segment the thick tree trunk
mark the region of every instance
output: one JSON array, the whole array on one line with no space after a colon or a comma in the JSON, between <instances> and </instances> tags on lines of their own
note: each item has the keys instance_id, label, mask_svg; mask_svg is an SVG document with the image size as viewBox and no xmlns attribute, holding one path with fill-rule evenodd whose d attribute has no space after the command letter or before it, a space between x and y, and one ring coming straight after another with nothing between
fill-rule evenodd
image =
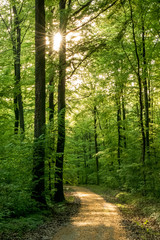
<instances>
[{"instance_id":1,"label":"thick tree trunk","mask_svg":"<svg viewBox=\"0 0 160 240\"><path fill-rule=\"evenodd\" d=\"M33 161L33 188L32 197L37 201L42 204L46 204L45 197L45 181L44 177L45 163L45 148L44 144L45 130L45 17L44 0L35 0L35 127L34 131L35 143Z\"/></svg>"},{"instance_id":2,"label":"thick tree trunk","mask_svg":"<svg viewBox=\"0 0 160 240\"><path fill-rule=\"evenodd\" d=\"M58 95L58 132L57 151L56 155L55 184L55 192L54 199L56 202L60 202L64 200L63 183L63 162L64 156L65 136L65 88L66 68L66 26L67 22L65 9L66 1L64 0L60 0L60 5L59 3L60 9L60 32L62 36L62 39L59 52L59 74Z\"/></svg>"},{"instance_id":3,"label":"thick tree trunk","mask_svg":"<svg viewBox=\"0 0 160 240\"><path fill-rule=\"evenodd\" d=\"M99 160L97 155L98 153L98 149L97 134L97 108L98 107L94 106L94 112L93 110L94 118L94 135L95 147L95 151L96 157L95 155L96 165L96 182L98 186L99 184Z\"/></svg>"}]
</instances>

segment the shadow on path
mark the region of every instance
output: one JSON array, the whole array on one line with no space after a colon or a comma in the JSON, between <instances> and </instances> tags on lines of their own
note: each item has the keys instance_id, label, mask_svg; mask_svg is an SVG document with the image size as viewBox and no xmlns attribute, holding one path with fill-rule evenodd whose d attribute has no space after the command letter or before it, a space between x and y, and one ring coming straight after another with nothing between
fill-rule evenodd
<instances>
[{"instance_id":1,"label":"shadow on path","mask_svg":"<svg viewBox=\"0 0 160 240\"><path fill-rule=\"evenodd\" d=\"M78 214L72 217L70 223L64 227L61 227L59 231L55 235L51 240L127 240L124 229L120 224L121 220L120 212L114 204L108 203L100 196L92 192L87 189L80 187L72 187L76 191L76 195L81 201L81 206Z\"/></svg>"}]
</instances>

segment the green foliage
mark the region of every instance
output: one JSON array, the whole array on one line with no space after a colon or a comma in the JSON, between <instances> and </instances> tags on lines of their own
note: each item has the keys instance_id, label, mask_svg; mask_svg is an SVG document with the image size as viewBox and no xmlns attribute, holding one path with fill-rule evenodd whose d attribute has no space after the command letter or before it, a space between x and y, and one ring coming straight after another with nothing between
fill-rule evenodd
<instances>
[{"instance_id":1,"label":"green foliage","mask_svg":"<svg viewBox=\"0 0 160 240\"><path fill-rule=\"evenodd\" d=\"M159 4L158 0L151 1L147 0L143 1L133 0L132 5L137 48L140 64L140 72L142 79L142 90L144 98L144 74L147 80L149 104L149 116L150 152L146 154L144 163L142 159L142 137L141 133L139 97L139 85L137 79L137 61L133 36L130 7L127 1L121 1L121 5L117 4L87 24L87 21L93 18L107 7L106 1L98 1L95 5L89 4L80 12L81 6L77 0L67 11L69 15L67 30L67 34L82 23L86 23L82 28L75 30L67 40L66 112L66 137L64 161L64 184L96 184L97 173L96 168L96 157L98 157L100 183L106 188L118 189L122 191L117 196L117 200L122 204L129 202L132 194L143 193L148 198L155 199L160 197L160 180L159 176L160 168L160 148L159 144L160 130L159 75L160 71L159 64L159 14L158 10ZM12 41L3 20L9 25L9 29L13 29L13 17L9 5L10 1L5 5L0 3L2 17L0 27L1 34L0 39L0 95L1 99L0 104L0 174L1 178L0 185L0 220L8 222L8 229L14 229L14 221L8 221L12 217L20 218L21 229L36 227L42 219L37 216L26 217L32 212L37 210L36 204L31 200L34 124L34 103L35 99L34 78L35 67L34 58L35 53L34 44L34 12L33 1L26 0L19 17L23 20L20 25L23 41L21 47L21 84L23 100L26 132L24 142L19 135L13 137L14 129L14 107L13 103L14 85L14 62ZM51 200L55 191L54 187L57 134L57 114L58 110L57 103L58 93L57 89L58 81L58 54L54 51L50 54L50 49L47 44L46 49L46 104L45 168L46 194L47 202L52 205ZM46 0L46 23L47 35L50 39L54 33L58 31L59 25L59 1L52 1ZM51 123L49 119L48 94L54 90L54 118ZM146 67L143 60L142 20L144 20L145 35ZM98 154L95 150L94 106L97 110L97 117L96 128L98 147ZM155 209L150 205L143 211L154 215ZM56 205L58 214L64 210L64 205ZM144 129L146 132L145 119L145 108L142 109ZM54 79L54 86L48 85L51 75ZM21 1L15 1L20 11ZM144 205L139 200L135 199L135 204ZM121 119L117 118L119 109ZM15 226L19 220L15 219ZM125 109L125 118L123 114Z\"/></svg>"},{"instance_id":2,"label":"green foliage","mask_svg":"<svg viewBox=\"0 0 160 240\"><path fill-rule=\"evenodd\" d=\"M47 215L49 216L49 212L46 214L46 213L41 211L41 213L36 213L28 215L24 217L22 216L18 218L10 218L1 220L0 227L0 237L2 233L2 237L3 236L10 239L13 238L13 233L17 235L18 237L22 237L24 234L24 232L28 231L33 230L43 223L43 222L47 220Z\"/></svg>"},{"instance_id":3,"label":"green foliage","mask_svg":"<svg viewBox=\"0 0 160 240\"><path fill-rule=\"evenodd\" d=\"M0 195L1 203L1 207L0 205L1 211L1 218L6 218L16 216L23 216L32 211L34 206L34 204L30 197L30 187L32 175L31 176L32 166L32 147L31 143L23 142L22 143L17 139L12 136L10 140L6 138L5 145L1 145L1 149L4 149L1 153L1 169L0 167L1 181L0 185L1 191Z\"/></svg>"},{"instance_id":4,"label":"green foliage","mask_svg":"<svg viewBox=\"0 0 160 240\"><path fill-rule=\"evenodd\" d=\"M130 194L126 192L121 192L117 194L116 197L116 198L118 201L119 202L125 204L123 203L128 203L131 197L131 194Z\"/></svg>"}]
</instances>

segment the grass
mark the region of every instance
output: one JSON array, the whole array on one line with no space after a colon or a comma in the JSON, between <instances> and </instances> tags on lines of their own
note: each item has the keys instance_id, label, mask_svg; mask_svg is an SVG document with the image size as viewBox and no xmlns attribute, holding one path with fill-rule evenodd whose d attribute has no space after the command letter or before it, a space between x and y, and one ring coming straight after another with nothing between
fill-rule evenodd
<instances>
[{"instance_id":1,"label":"grass","mask_svg":"<svg viewBox=\"0 0 160 240\"><path fill-rule=\"evenodd\" d=\"M50 215L49 212L43 211L40 212L31 214L27 216L23 217L22 216L18 218L8 218L1 221L0 226L0 240L2 235L4 239L12 239L12 237L9 237L13 235L13 234L16 236L15 239L19 239L23 234L24 232L29 231L35 229L44 222L48 220Z\"/></svg>"}]
</instances>

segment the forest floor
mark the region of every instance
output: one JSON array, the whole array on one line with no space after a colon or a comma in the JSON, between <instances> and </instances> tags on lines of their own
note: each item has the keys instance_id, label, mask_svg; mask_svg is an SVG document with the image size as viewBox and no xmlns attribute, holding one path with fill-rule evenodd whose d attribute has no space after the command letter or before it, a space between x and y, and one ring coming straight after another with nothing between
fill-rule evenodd
<instances>
[{"instance_id":1,"label":"forest floor","mask_svg":"<svg viewBox=\"0 0 160 240\"><path fill-rule=\"evenodd\" d=\"M57 204L54 208L52 213L43 224L41 224L33 230L28 231L23 228L21 234L13 233L13 232L0 235L0 240L80 240L90 240L91 237L94 240L145 240L160 240L160 226L154 218L146 217L139 208L133 206L133 205L125 203L125 195L117 193L118 197L115 197L115 192L105 191L98 186L89 186L90 190L83 187L66 187L65 188L65 194L67 201L65 204Z\"/></svg>"},{"instance_id":2,"label":"forest floor","mask_svg":"<svg viewBox=\"0 0 160 240\"><path fill-rule=\"evenodd\" d=\"M0 240L51 240L55 234L60 228L60 227L64 226L69 223L72 217L73 216L77 214L81 205L80 204L80 199L74 196L74 192L72 189L69 189L65 190L65 195L66 201L63 203L54 204L54 207L34 213L33 214L15 219L14 218L8 219L5 224L0 223Z\"/></svg>"}]
</instances>

